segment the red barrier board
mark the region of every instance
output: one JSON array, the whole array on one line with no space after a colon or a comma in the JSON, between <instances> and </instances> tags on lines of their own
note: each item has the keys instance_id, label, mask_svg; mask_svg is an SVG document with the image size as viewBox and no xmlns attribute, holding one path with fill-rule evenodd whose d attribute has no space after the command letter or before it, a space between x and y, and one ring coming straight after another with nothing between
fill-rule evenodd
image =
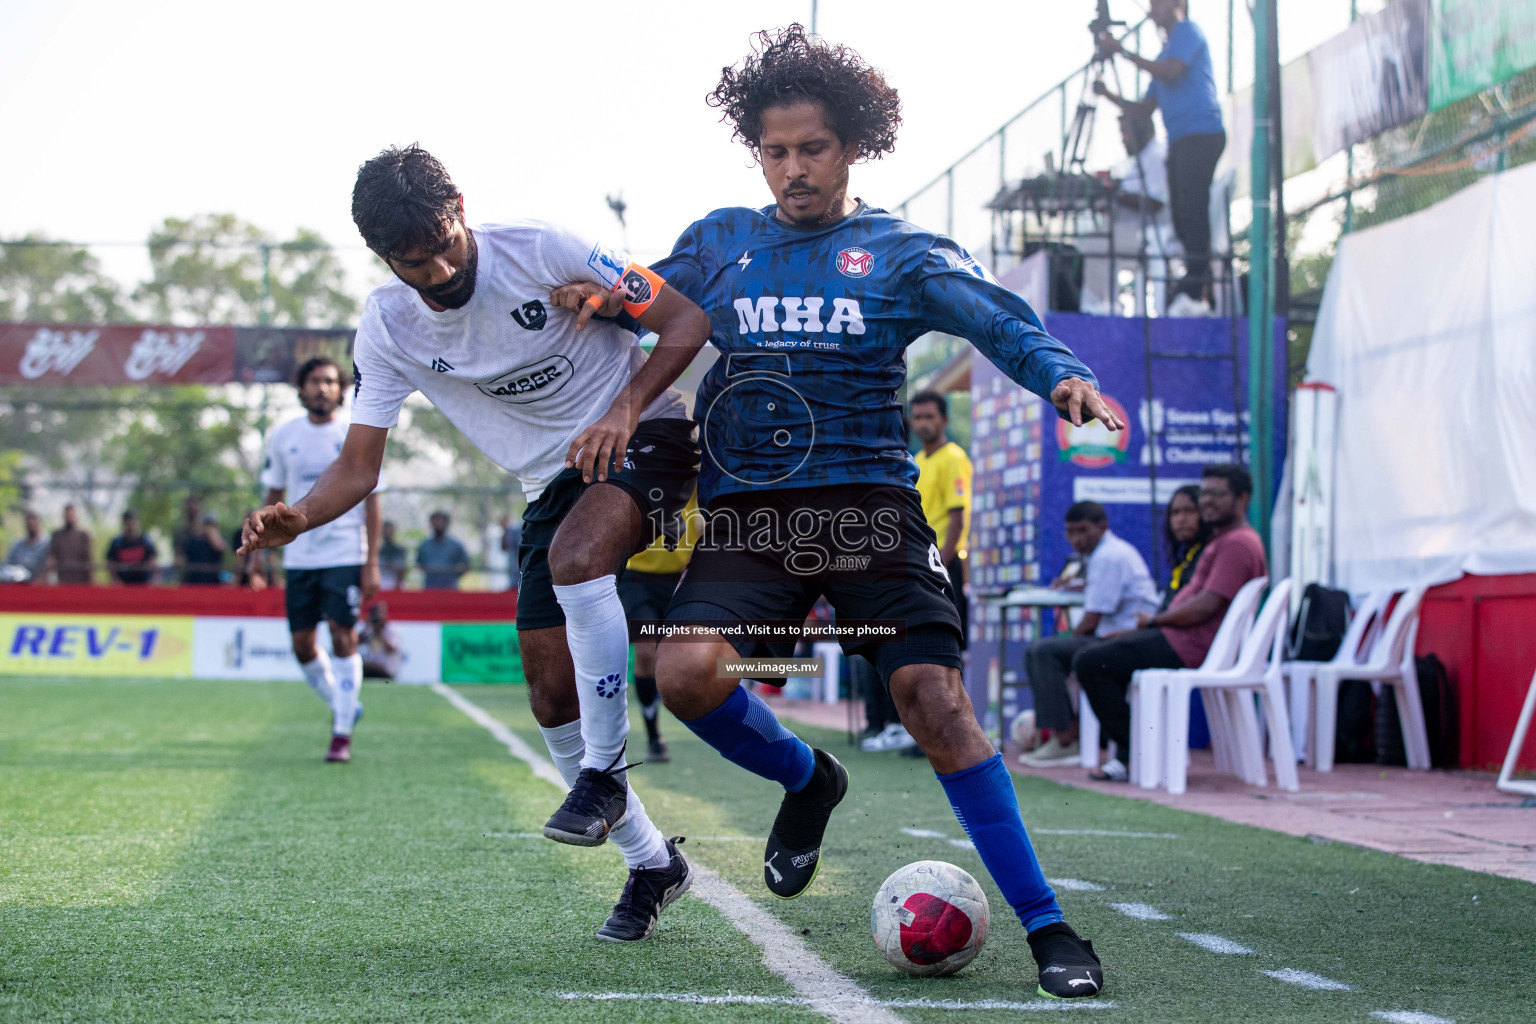
<instances>
[{"instance_id":1,"label":"red barrier board","mask_svg":"<svg viewBox=\"0 0 1536 1024\"><path fill-rule=\"evenodd\" d=\"M230 587L16 586L0 586L0 613L117 614L184 616L285 617L284 591L278 587L261 591ZM377 599L386 603L391 619L406 621L513 621L516 613L516 591L489 592L425 591L383 591Z\"/></svg>"},{"instance_id":2,"label":"red barrier board","mask_svg":"<svg viewBox=\"0 0 1536 1024\"><path fill-rule=\"evenodd\" d=\"M224 383L234 380L235 329L231 327L178 327L166 325L107 325L0 323L0 383L80 386Z\"/></svg>"}]
</instances>

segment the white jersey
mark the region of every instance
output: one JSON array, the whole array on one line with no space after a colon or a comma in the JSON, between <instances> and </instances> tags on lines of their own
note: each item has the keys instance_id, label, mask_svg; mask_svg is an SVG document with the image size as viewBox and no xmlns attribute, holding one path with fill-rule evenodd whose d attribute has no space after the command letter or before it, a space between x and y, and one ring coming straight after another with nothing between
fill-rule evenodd
<instances>
[{"instance_id":1,"label":"white jersey","mask_svg":"<svg viewBox=\"0 0 1536 1024\"><path fill-rule=\"evenodd\" d=\"M284 423L273 430L269 436L267 460L260 479L265 487L284 490L284 502L292 504L308 493L324 471L341 451L349 426L347 417L339 410L328 423L314 424L306 414ZM312 569L362 565L368 556L364 505L360 503L331 522L302 533L284 548L283 566L289 569ZM375 493L383 489L382 481Z\"/></svg>"},{"instance_id":2,"label":"white jersey","mask_svg":"<svg viewBox=\"0 0 1536 1024\"><path fill-rule=\"evenodd\" d=\"M439 312L430 310L415 290L398 279L375 289L367 300L356 337L353 422L381 428L395 427L403 400L418 389L491 460L516 475L530 503L562 471L570 442L603 415L646 358L634 334L610 322L592 319L580 333L575 330L576 314L552 306L549 293L559 285L587 281L613 289L628 265L627 257L536 220L474 227L479 261L475 292L465 307ZM640 420L687 417L680 393L669 388L642 412Z\"/></svg>"}]
</instances>

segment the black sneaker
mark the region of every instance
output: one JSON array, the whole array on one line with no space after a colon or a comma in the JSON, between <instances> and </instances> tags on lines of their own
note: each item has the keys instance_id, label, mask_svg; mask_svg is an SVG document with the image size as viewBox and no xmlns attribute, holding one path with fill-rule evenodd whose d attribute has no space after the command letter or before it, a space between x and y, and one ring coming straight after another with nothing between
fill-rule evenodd
<instances>
[{"instance_id":1,"label":"black sneaker","mask_svg":"<svg viewBox=\"0 0 1536 1024\"><path fill-rule=\"evenodd\" d=\"M1029 933L1027 939L1039 969L1038 995L1054 998L1079 998L1099 995L1103 986L1103 972L1099 959L1093 950L1092 943L1079 937L1071 927L1064 923L1054 923Z\"/></svg>"},{"instance_id":2,"label":"black sneaker","mask_svg":"<svg viewBox=\"0 0 1536 1024\"><path fill-rule=\"evenodd\" d=\"M832 812L845 796L848 786L848 774L842 765L827 752L818 749L814 751L817 766L808 785L799 793L786 793L766 844L763 880L770 892L783 899L797 898L811 883L819 868L822 840Z\"/></svg>"},{"instance_id":3,"label":"black sneaker","mask_svg":"<svg viewBox=\"0 0 1536 1024\"><path fill-rule=\"evenodd\" d=\"M547 822L543 829L543 836L566 844L589 847L603 845L611 831L625 823L627 812L628 784L624 772L635 765L623 765L623 752L607 769L582 768L575 783L561 806Z\"/></svg>"},{"instance_id":4,"label":"black sneaker","mask_svg":"<svg viewBox=\"0 0 1536 1024\"><path fill-rule=\"evenodd\" d=\"M649 938L655 930L659 913L689 889L694 879L694 869L676 847L685 841L684 837L674 837L665 842L671 857L667 867L654 869L632 869L619 901L605 923L597 932L598 938L612 942L633 942Z\"/></svg>"},{"instance_id":5,"label":"black sneaker","mask_svg":"<svg viewBox=\"0 0 1536 1024\"><path fill-rule=\"evenodd\" d=\"M647 763L670 763L670 758L668 748L665 742L658 737L648 741L647 750Z\"/></svg>"}]
</instances>

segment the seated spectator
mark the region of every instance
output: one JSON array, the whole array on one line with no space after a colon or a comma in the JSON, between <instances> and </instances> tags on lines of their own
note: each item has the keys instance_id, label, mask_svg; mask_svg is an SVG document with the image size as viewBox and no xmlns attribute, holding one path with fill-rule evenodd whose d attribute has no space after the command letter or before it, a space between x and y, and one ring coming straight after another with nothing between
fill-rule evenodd
<instances>
[{"instance_id":1,"label":"seated spectator","mask_svg":"<svg viewBox=\"0 0 1536 1024\"><path fill-rule=\"evenodd\" d=\"M1143 557L1132 545L1110 532L1106 510L1099 503L1086 501L1073 504L1066 513L1065 533L1073 549L1082 557L1085 576L1083 617L1070 632L1057 634L1033 642L1024 653L1038 727L1050 730L1050 737L1039 748L1021 756L1020 762L1032 767L1048 767L1074 763L1079 759L1078 724L1067 683L1075 655L1102 637L1135 629L1139 617L1150 613L1157 608L1157 591Z\"/></svg>"},{"instance_id":2,"label":"seated spectator","mask_svg":"<svg viewBox=\"0 0 1536 1024\"><path fill-rule=\"evenodd\" d=\"M183 561L180 579L183 585L217 585L222 582L222 573L225 554L230 549L220 534L217 516L211 513L202 516L201 525L183 540L180 553Z\"/></svg>"},{"instance_id":3,"label":"seated spectator","mask_svg":"<svg viewBox=\"0 0 1536 1024\"><path fill-rule=\"evenodd\" d=\"M1139 669L1197 667L1204 660L1231 600L1249 580L1268 574L1263 543L1245 519L1253 483L1247 470L1237 465L1217 465L1204 468L1199 501L1201 518L1212 532L1190 579L1179 588L1166 611L1141 618L1138 629L1079 651L1073 663L1074 672L1101 725L1104 737L1116 743L1116 753L1094 778L1121 781L1129 779L1125 761L1130 749L1130 711L1126 695L1133 673Z\"/></svg>"},{"instance_id":4,"label":"seated spectator","mask_svg":"<svg viewBox=\"0 0 1536 1024\"><path fill-rule=\"evenodd\" d=\"M398 629L388 620L387 606L382 602L378 602L370 607L366 621L360 624L358 630L358 652L362 659L364 678L380 678L392 681L399 673L403 661L402 644Z\"/></svg>"},{"instance_id":5,"label":"seated spectator","mask_svg":"<svg viewBox=\"0 0 1536 1024\"><path fill-rule=\"evenodd\" d=\"M90 533L78 528L78 513L74 504L64 506L63 513L64 525L50 537L49 559L59 584L90 584L92 580L92 539Z\"/></svg>"},{"instance_id":6,"label":"seated spectator","mask_svg":"<svg viewBox=\"0 0 1536 1024\"><path fill-rule=\"evenodd\" d=\"M447 533L450 519L445 511L434 511L429 518L433 536L422 541L418 548L417 563L424 572L424 589L458 589L460 577L469 569L469 555L461 542Z\"/></svg>"},{"instance_id":7,"label":"seated spectator","mask_svg":"<svg viewBox=\"0 0 1536 1024\"><path fill-rule=\"evenodd\" d=\"M108 571L113 580L123 585L145 585L153 580L157 566L158 552L152 540L144 534L137 514L131 509L122 514L123 533L111 540L107 553Z\"/></svg>"},{"instance_id":8,"label":"seated spectator","mask_svg":"<svg viewBox=\"0 0 1536 1024\"><path fill-rule=\"evenodd\" d=\"M1171 568L1169 581L1157 612L1167 611L1177 594L1192 577L1201 555L1211 537L1211 526L1201 518L1199 507L1200 487L1191 483L1175 491L1167 507L1165 518L1165 540L1170 557Z\"/></svg>"},{"instance_id":9,"label":"seated spectator","mask_svg":"<svg viewBox=\"0 0 1536 1024\"><path fill-rule=\"evenodd\" d=\"M381 526L381 540L378 553L380 572L380 586L382 590L394 590L401 588L408 565L408 552L396 539L396 524L392 521L384 521Z\"/></svg>"},{"instance_id":10,"label":"seated spectator","mask_svg":"<svg viewBox=\"0 0 1536 1024\"><path fill-rule=\"evenodd\" d=\"M190 493L183 501L183 519L173 534L173 560L177 579L184 583L187 563L186 550L187 542L201 531L202 504L200 496Z\"/></svg>"},{"instance_id":11,"label":"seated spectator","mask_svg":"<svg viewBox=\"0 0 1536 1024\"><path fill-rule=\"evenodd\" d=\"M41 584L46 582L47 563L51 546L51 540L41 534L39 517L34 513L25 514L24 525L26 535L12 544L7 559L8 563L26 568L31 573L29 582Z\"/></svg>"}]
</instances>

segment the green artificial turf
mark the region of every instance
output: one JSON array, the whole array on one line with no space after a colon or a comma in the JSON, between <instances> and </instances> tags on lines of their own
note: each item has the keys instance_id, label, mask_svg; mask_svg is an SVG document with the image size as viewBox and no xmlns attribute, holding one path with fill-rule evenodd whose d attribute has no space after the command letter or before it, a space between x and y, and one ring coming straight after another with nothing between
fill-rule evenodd
<instances>
[{"instance_id":1,"label":"green artificial turf","mask_svg":"<svg viewBox=\"0 0 1536 1024\"><path fill-rule=\"evenodd\" d=\"M369 686L351 765L324 765L327 713L302 684L62 681L0 683L0 1021L823 1021L803 1006L564 1000L562 992L793 996L790 986L763 966L760 950L700 898L684 898L666 913L653 941L621 948L593 938L625 879L616 849L572 849L534 837L559 796L482 728L427 688ZM1102 953L1111 1008L1087 1014L1103 1021L1362 1021L1373 1011L1414 1010L1462 1023L1536 1020L1536 889L1527 884L1289 837L1143 803L1021 778L1019 796L1048 877L1081 879L1103 890L1059 894L1069 919ZM761 885L761 840L779 802L772 786L733 768L667 719L673 762L632 772L653 818L666 833L691 836L685 848L802 936L814 953L880 1000L1033 1000L1034 970L1022 932L971 851L899 831L903 826L964 838L925 762L853 751L839 735L805 732L848 764L854 785L833 821L816 885L797 902L771 900ZM952 979L907 979L886 966L868 935L869 904L880 881L903 862L944 858L976 874L992 898L992 935L976 962ZM459 689L543 752L521 686ZM1031 1012L897 1008L908 1022L1014 1020ZM1261 974L1290 967L1351 985L1352 991L1310 991ZM1179 938L1178 932L1215 934L1255 950L1251 955L1216 955ZM1152 905L1170 920L1132 920L1110 906L1130 902ZM1154 837L1048 835L1053 828L1158 834Z\"/></svg>"}]
</instances>

